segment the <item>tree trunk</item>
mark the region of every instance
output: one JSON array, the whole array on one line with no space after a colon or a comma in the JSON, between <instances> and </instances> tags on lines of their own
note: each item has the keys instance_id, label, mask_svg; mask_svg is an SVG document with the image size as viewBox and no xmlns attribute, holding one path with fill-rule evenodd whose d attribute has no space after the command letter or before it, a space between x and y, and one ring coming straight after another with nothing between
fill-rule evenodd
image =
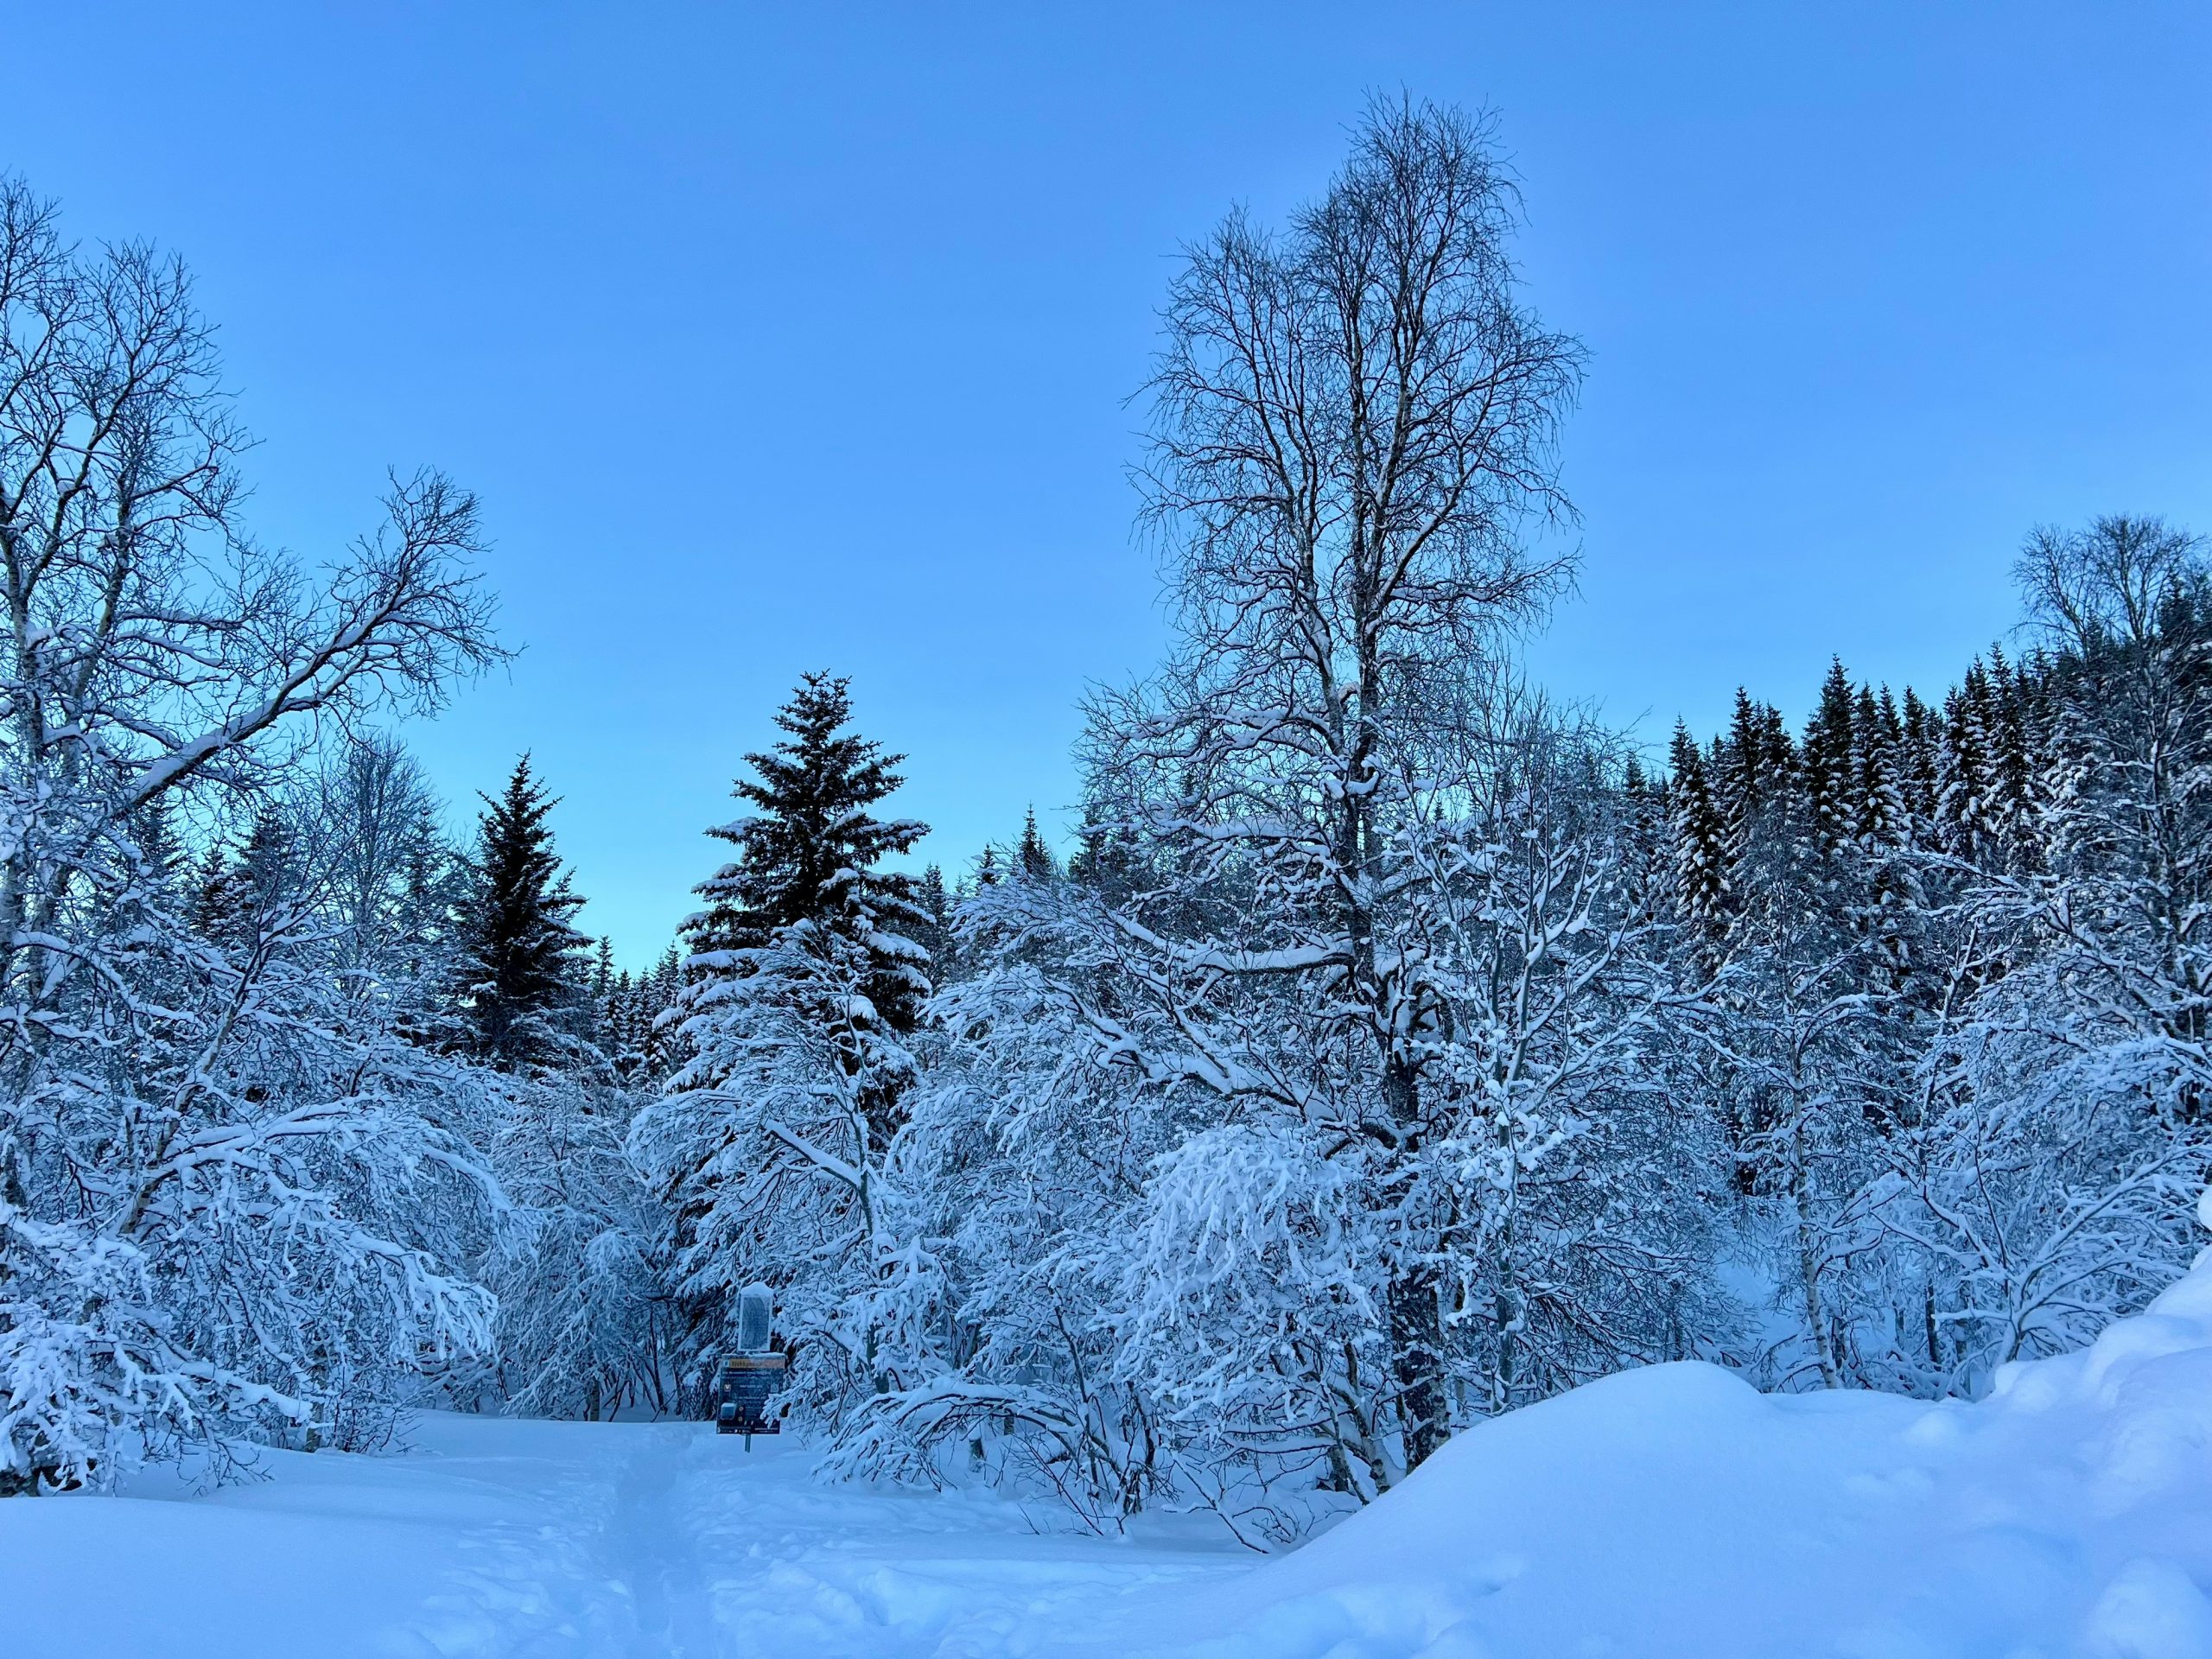
<instances>
[{"instance_id":1,"label":"tree trunk","mask_svg":"<svg viewBox=\"0 0 2212 1659\"><path fill-rule=\"evenodd\" d=\"M1388 1295L1392 1363L1404 1437L1406 1469L1410 1472L1441 1446L1449 1434L1448 1397L1444 1371L1439 1274L1433 1267L1402 1258L1395 1265ZM1385 1063L1384 1084L1391 1116L1409 1148L1419 1138L1419 1079L1408 1062L1396 1058ZM1401 1234L1401 1247L1409 1251L1414 1241Z\"/></svg>"},{"instance_id":2,"label":"tree trunk","mask_svg":"<svg viewBox=\"0 0 2212 1659\"><path fill-rule=\"evenodd\" d=\"M1790 1182L1791 1197L1797 1220L1800 1281L1805 1318L1825 1387L1833 1389L1843 1387L1840 1370L1831 1344L1819 1282L1822 1263L1821 1238L1811 1217L1809 1184L1805 1172L1802 1127L1796 1137Z\"/></svg>"},{"instance_id":3,"label":"tree trunk","mask_svg":"<svg viewBox=\"0 0 2212 1659\"><path fill-rule=\"evenodd\" d=\"M1448 1439L1447 1399L1440 1359L1442 1344L1438 1279L1433 1268L1404 1266L1392 1280L1389 1297L1394 1368L1405 1441L1405 1463L1408 1471L1418 1466Z\"/></svg>"}]
</instances>

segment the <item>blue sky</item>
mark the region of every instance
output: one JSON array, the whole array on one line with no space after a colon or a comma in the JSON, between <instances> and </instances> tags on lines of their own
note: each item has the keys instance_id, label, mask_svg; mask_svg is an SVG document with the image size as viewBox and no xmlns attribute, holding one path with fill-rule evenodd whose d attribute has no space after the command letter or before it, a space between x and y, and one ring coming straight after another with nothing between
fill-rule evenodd
<instances>
[{"instance_id":1,"label":"blue sky","mask_svg":"<svg viewBox=\"0 0 2212 1659\"><path fill-rule=\"evenodd\" d=\"M156 238L194 264L259 448L250 459L259 533L313 556L366 525L384 467L435 462L482 494L515 667L410 736L456 804L495 784L524 747L565 801L555 822L589 910L630 962L655 956L715 855L701 829L729 815L728 783L802 670L849 672L864 728L911 754L901 808L938 826L924 851L952 866L1075 797L1068 752L1082 685L1143 671L1164 638L1151 557L1131 540L1134 410L1174 250L1239 200L1271 216L1319 187L1371 89L1493 106L1523 178L1530 220L1520 248L1534 304L1590 346L1589 385L1566 438L1567 482L1582 511L1583 589L1531 652L1541 676L1661 741L1677 715L1709 729L1739 683L1802 712L1832 652L1861 676L1936 686L2012 621L2008 563L2027 526L2126 508L2212 528L2212 16L2199 5L1038 5L105 4L16 10L0 160L62 200L75 234Z\"/></svg>"}]
</instances>

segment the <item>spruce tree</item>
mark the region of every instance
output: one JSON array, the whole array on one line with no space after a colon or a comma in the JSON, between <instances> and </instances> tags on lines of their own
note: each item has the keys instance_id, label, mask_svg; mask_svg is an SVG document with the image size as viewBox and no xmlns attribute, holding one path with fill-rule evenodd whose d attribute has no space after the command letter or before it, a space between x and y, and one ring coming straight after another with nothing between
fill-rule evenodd
<instances>
[{"instance_id":1,"label":"spruce tree","mask_svg":"<svg viewBox=\"0 0 2212 1659\"><path fill-rule=\"evenodd\" d=\"M206 940L229 950L252 946L275 920L277 908L293 884L296 860L292 832L273 811L266 809L257 813L245 839L228 855L219 845L209 849L204 856L194 897L193 918L195 930Z\"/></svg>"},{"instance_id":2,"label":"spruce tree","mask_svg":"<svg viewBox=\"0 0 2212 1659\"><path fill-rule=\"evenodd\" d=\"M604 936L598 940L586 989L592 1042L619 1077L627 1079L635 1068L636 1056L632 1041L634 986L631 974L615 967L611 939Z\"/></svg>"},{"instance_id":3,"label":"spruce tree","mask_svg":"<svg viewBox=\"0 0 2212 1659\"><path fill-rule=\"evenodd\" d=\"M1103 802L1086 802L1084 821L1077 831L1078 845L1067 861L1067 874L1071 880L1096 893L1110 904L1122 901L1139 871L1128 829L1109 819Z\"/></svg>"},{"instance_id":4,"label":"spruce tree","mask_svg":"<svg viewBox=\"0 0 2212 1659\"><path fill-rule=\"evenodd\" d=\"M464 1049L502 1069L515 1070L589 1061L591 943L569 919L582 905L556 855L548 818L556 803L531 774L529 755L523 755L500 797L485 800L465 914L457 918L462 939L456 1011Z\"/></svg>"},{"instance_id":5,"label":"spruce tree","mask_svg":"<svg viewBox=\"0 0 2212 1659\"><path fill-rule=\"evenodd\" d=\"M775 718L785 738L747 759L753 773L734 786L753 813L709 831L737 854L696 889L709 906L685 924L684 983L664 1029L680 1045L662 1103L640 1116L635 1144L658 1173L672 1212L678 1294L695 1353L730 1335L737 1286L767 1273L789 1284L792 1268L764 1259L802 1229L833 1256L852 1250L868 1273L880 1271L881 1171L919 1065L902 1039L918 1025L930 957L915 938L931 924L911 877L880 867L927 833L918 822L876 818L871 810L899 786L899 757L852 731L847 681L809 673ZM873 1328L859 1338L872 1366Z\"/></svg>"},{"instance_id":6,"label":"spruce tree","mask_svg":"<svg viewBox=\"0 0 2212 1659\"><path fill-rule=\"evenodd\" d=\"M1936 809L1943 849L1976 863L1993 860L2001 844L2005 819L1995 753L1996 707L1987 670L1979 657L1970 665L1961 685L1946 701Z\"/></svg>"},{"instance_id":7,"label":"spruce tree","mask_svg":"<svg viewBox=\"0 0 2212 1659\"><path fill-rule=\"evenodd\" d=\"M177 836L166 798L156 798L131 817L131 837L137 849L146 877L164 888L175 882L187 864L187 854Z\"/></svg>"},{"instance_id":8,"label":"spruce tree","mask_svg":"<svg viewBox=\"0 0 2212 1659\"><path fill-rule=\"evenodd\" d=\"M1670 747L1673 777L1668 791L1675 855L1675 902L1686 925L1711 944L1717 944L1726 931L1731 897L1726 829L1711 785L1706 760L1685 727L1678 724Z\"/></svg>"},{"instance_id":9,"label":"spruce tree","mask_svg":"<svg viewBox=\"0 0 2212 1659\"><path fill-rule=\"evenodd\" d=\"M845 936L868 953L868 993L879 1015L893 1033L912 1031L929 988L926 952L912 936L928 930L931 918L918 901L912 876L877 868L884 858L908 851L927 830L919 822L876 819L869 811L904 781L894 768L904 759L848 729L850 707L847 679L810 672L775 718L787 738L745 759L757 776L738 781L734 792L758 812L708 831L737 849L738 855L696 889L709 907L685 925L691 973L696 978L742 977L748 970L747 954L765 949L784 931L805 923Z\"/></svg>"},{"instance_id":10,"label":"spruce tree","mask_svg":"<svg viewBox=\"0 0 2212 1659\"><path fill-rule=\"evenodd\" d=\"M1730 729L1724 745L1724 761L1718 776L1717 798L1728 827L1732 860L1742 863L1759 836L1770 791L1766 765L1767 753L1761 710L1743 687L1738 687Z\"/></svg>"},{"instance_id":11,"label":"spruce tree","mask_svg":"<svg viewBox=\"0 0 2212 1659\"><path fill-rule=\"evenodd\" d=\"M1858 762L1855 805L1859 826L1859 847L1867 869L1864 919L1891 989L1903 989L1915 962L1914 939L1923 921L1924 895L1913 861L1901 854L1910 845L1912 826L1901 775L1904 766L1903 721L1890 691L1885 686L1878 695L1862 687L1857 705L1854 736Z\"/></svg>"},{"instance_id":12,"label":"spruce tree","mask_svg":"<svg viewBox=\"0 0 2212 1659\"><path fill-rule=\"evenodd\" d=\"M223 846L212 845L204 851L195 876L190 918L194 932L205 941L227 948L238 943L244 928L246 911L241 883Z\"/></svg>"},{"instance_id":13,"label":"spruce tree","mask_svg":"<svg viewBox=\"0 0 2212 1659\"><path fill-rule=\"evenodd\" d=\"M675 1009L683 990L685 952L680 945L671 943L650 974L639 978L632 1011L637 1045L641 1058L640 1076L656 1084L670 1076L680 1064L683 1048Z\"/></svg>"},{"instance_id":14,"label":"spruce tree","mask_svg":"<svg viewBox=\"0 0 2212 1659\"><path fill-rule=\"evenodd\" d=\"M1654 786L1639 756L1632 753L1626 757L1623 773L1624 860L1627 912L1641 925L1664 922L1671 886L1667 800L1663 784Z\"/></svg>"},{"instance_id":15,"label":"spruce tree","mask_svg":"<svg viewBox=\"0 0 2212 1659\"><path fill-rule=\"evenodd\" d=\"M1754 701L1739 687L1728 735L1716 744L1709 779L1727 834L1727 866L1739 902L1750 902L1758 892L1789 878L1790 836L1797 779L1796 753L1779 709Z\"/></svg>"},{"instance_id":16,"label":"spruce tree","mask_svg":"<svg viewBox=\"0 0 2212 1659\"><path fill-rule=\"evenodd\" d=\"M1901 784L1916 845L1931 848L1935 843L1940 792L1940 717L1909 685L1904 694L1902 716Z\"/></svg>"},{"instance_id":17,"label":"spruce tree","mask_svg":"<svg viewBox=\"0 0 2212 1659\"><path fill-rule=\"evenodd\" d=\"M1901 723L1893 699L1885 686L1878 696L1871 689L1861 687L1853 720L1857 766L1854 807L1861 843L1872 848L1890 849L1904 845L1909 828L1904 787L1899 779Z\"/></svg>"},{"instance_id":18,"label":"spruce tree","mask_svg":"<svg viewBox=\"0 0 2212 1659\"><path fill-rule=\"evenodd\" d=\"M1992 762L1999 799L1998 807L2006 852L2015 864L2031 861L2039 804L2038 779L2044 768L2035 736L2037 688L2030 671L2009 664L1999 647L1992 645L1990 671L1992 696Z\"/></svg>"},{"instance_id":19,"label":"spruce tree","mask_svg":"<svg viewBox=\"0 0 2212 1659\"><path fill-rule=\"evenodd\" d=\"M1027 810L1016 851L1016 863L1024 880L1034 883L1050 881L1058 872L1053 854L1040 836L1033 806Z\"/></svg>"},{"instance_id":20,"label":"spruce tree","mask_svg":"<svg viewBox=\"0 0 2212 1659\"><path fill-rule=\"evenodd\" d=\"M944 964L950 961L953 946L950 899L940 867L933 861L926 867L916 885L915 900L928 919L915 929L915 941L925 948L934 963Z\"/></svg>"},{"instance_id":21,"label":"spruce tree","mask_svg":"<svg viewBox=\"0 0 2212 1659\"><path fill-rule=\"evenodd\" d=\"M1834 658L1821 687L1818 705L1808 728L1803 747L1806 789L1815 846L1822 857L1829 857L1856 841L1859 830L1853 799L1858 789L1854 734L1856 700L1840 658Z\"/></svg>"},{"instance_id":22,"label":"spruce tree","mask_svg":"<svg viewBox=\"0 0 2212 1659\"><path fill-rule=\"evenodd\" d=\"M626 969L616 969L594 995L594 1040L618 1080L627 1084L638 1081L643 1056L637 1042L637 985Z\"/></svg>"}]
</instances>

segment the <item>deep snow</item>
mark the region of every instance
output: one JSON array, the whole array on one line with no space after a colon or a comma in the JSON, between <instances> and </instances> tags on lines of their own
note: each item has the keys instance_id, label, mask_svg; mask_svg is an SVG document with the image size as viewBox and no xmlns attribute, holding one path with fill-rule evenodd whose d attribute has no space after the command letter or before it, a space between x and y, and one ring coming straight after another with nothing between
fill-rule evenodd
<instances>
[{"instance_id":1,"label":"deep snow","mask_svg":"<svg viewBox=\"0 0 2212 1659\"><path fill-rule=\"evenodd\" d=\"M429 1416L406 1457L270 1455L268 1480L195 1497L170 1476L142 1477L129 1495L0 1503L0 1594L10 1652L98 1656L597 1655L958 1656L1141 1653L1187 1659L1560 1659L1576 1656L1851 1656L1853 1659L2197 1659L2212 1643L2212 1262L2203 1262L2146 1314L2116 1325L2084 1353L2010 1370L1986 1402L1936 1406L1859 1394L1764 1397L1713 1367L1674 1364L1619 1376L1464 1433L1389 1498L1296 1553L1266 1563L1187 1522L1109 1541L1065 1532L1057 1514L977 1497L888 1494L811 1483L802 1446L719 1438L695 1425L574 1425Z\"/></svg>"}]
</instances>

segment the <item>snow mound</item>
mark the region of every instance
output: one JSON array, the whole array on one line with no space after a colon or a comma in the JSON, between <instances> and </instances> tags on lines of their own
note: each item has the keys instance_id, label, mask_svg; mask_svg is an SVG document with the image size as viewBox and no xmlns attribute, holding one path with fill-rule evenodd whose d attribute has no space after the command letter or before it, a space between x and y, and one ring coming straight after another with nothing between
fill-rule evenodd
<instances>
[{"instance_id":1,"label":"snow mound","mask_svg":"<svg viewBox=\"0 0 2212 1659\"><path fill-rule=\"evenodd\" d=\"M1152 1614L1134 1649L1193 1659L1534 1659L1572 1656L1849 1656L1853 1658L2202 1659L2212 1648L2212 1251L2142 1315L2116 1324L2085 1351L2005 1368L1986 1402L1935 1404L1861 1394L1764 1396L1720 1370L1693 1363L1656 1367L1609 1378L1459 1436L1396 1491L1302 1550Z\"/></svg>"}]
</instances>

